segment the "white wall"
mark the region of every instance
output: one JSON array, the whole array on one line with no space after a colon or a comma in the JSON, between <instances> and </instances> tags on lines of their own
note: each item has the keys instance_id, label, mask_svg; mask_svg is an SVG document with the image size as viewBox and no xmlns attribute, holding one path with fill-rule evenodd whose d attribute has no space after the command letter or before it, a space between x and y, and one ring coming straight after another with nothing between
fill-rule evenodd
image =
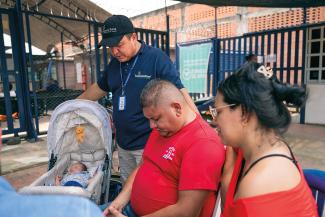
<instances>
[{"instance_id":1,"label":"white wall","mask_svg":"<svg viewBox=\"0 0 325 217\"><path fill-rule=\"evenodd\" d=\"M305 122L307 123L314 124L325 124L325 94L324 96L325 90L325 85L323 84L308 84L307 86L309 93L309 95L306 104Z\"/></svg>"}]
</instances>

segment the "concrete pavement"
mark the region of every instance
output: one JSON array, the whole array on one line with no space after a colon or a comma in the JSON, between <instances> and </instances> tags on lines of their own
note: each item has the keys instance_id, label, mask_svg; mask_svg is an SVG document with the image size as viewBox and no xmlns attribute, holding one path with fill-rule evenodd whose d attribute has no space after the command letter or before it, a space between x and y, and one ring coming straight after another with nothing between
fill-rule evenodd
<instances>
[{"instance_id":1,"label":"concrete pavement","mask_svg":"<svg viewBox=\"0 0 325 217\"><path fill-rule=\"evenodd\" d=\"M29 184L41 175L47 171L47 166L48 158L46 142L46 136L42 136L40 140L34 143L29 143L23 140L21 144L12 146L4 145L0 156L2 171L2 175L17 189ZM309 125L292 124L285 136L286 141L290 144L296 157L303 168L311 168L325 170L325 126ZM118 167L117 164L117 153L114 153L114 159L113 163L116 171Z\"/></svg>"}]
</instances>

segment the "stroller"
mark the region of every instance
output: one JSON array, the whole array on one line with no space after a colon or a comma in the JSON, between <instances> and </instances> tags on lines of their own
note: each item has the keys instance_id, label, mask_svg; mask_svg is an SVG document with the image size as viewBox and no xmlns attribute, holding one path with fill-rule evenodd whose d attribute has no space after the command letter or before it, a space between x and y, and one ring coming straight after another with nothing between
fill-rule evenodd
<instances>
[{"instance_id":1,"label":"stroller","mask_svg":"<svg viewBox=\"0 0 325 217\"><path fill-rule=\"evenodd\" d=\"M90 199L98 204L107 202L109 195L109 190L111 174L112 154L112 123L111 116L107 113L106 109L99 104L93 101L76 99L67 101L58 106L54 111L51 118L48 133L47 142L49 158L49 170L30 185L19 190L20 193L27 194L64 194L82 196ZM86 165L91 177L91 181L86 188L70 186L53 186L57 175L61 176L67 172L68 166L76 162L81 162Z\"/></svg>"}]
</instances>

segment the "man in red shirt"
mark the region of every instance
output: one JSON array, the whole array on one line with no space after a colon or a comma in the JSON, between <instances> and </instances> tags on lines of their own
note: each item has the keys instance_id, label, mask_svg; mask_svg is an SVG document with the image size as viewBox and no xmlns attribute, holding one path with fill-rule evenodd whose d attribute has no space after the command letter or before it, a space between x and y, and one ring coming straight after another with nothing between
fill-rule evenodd
<instances>
[{"instance_id":1,"label":"man in red shirt","mask_svg":"<svg viewBox=\"0 0 325 217\"><path fill-rule=\"evenodd\" d=\"M121 211L126 206L129 200L135 213L139 216L188 216L211 217L213 212L216 200L216 193L225 156L225 149L215 131L189 107L181 93L172 83L162 80L151 80L143 90L140 98L145 117L149 119L152 132L146 144L142 159L142 163L135 169L128 179L122 191L104 212L104 215L122 216Z\"/></svg>"}]
</instances>

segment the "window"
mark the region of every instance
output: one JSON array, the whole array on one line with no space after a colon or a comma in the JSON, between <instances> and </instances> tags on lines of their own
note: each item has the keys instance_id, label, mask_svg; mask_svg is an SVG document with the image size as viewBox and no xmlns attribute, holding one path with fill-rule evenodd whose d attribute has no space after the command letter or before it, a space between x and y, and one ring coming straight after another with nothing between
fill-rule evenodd
<instances>
[{"instance_id":1,"label":"window","mask_svg":"<svg viewBox=\"0 0 325 217\"><path fill-rule=\"evenodd\" d=\"M325 85L325 26L321 26L323 27L315 27L308 29L307 45L306 56L306 64L307 82L312 83L324 83Z\"/></svg>"}]
</instances>

